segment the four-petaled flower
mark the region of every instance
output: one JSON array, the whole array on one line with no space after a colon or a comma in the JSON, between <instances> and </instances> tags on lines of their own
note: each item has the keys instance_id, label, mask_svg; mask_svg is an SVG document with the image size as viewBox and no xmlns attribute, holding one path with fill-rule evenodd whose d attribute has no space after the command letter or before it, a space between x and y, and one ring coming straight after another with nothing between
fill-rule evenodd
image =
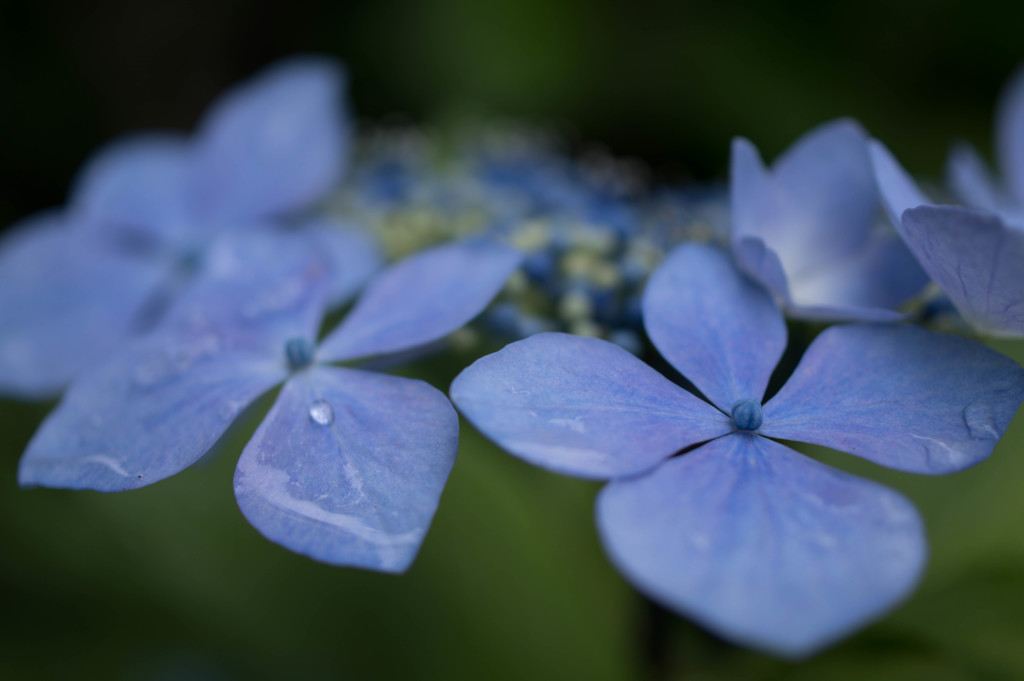
<instances>
[{"instance_id":1,"label":"four-petaled flower","mask_svg":"<svg viewBox=\"0 0 1024 681\"><path fill-rule=\"evenodd\" d=\"M608 554L629 579L655 599L735 641L792 657L811 653L883 612L909 593L925 564L926 544L921 522L912 504L892 490L823 465L775 441L792 440L829 446L899 470L930 474L958 471L987 457L1024 397L1024 370L1006 357L973 342L912 327L862 324L831 327L817 336L786 385L762 406L766 386L786 344L786 324L769 294L741 274L721 251L691 243L675 250L652 276L644 296L645 329L662 355L706 396L710 404L674 384L619 347L603 341L560 334L536 335L481 359L462 372L451 386L452 401L483 433L520 458L564 474L611 481L597 497L597 523Z\"/></svg>"},{"instance_id":2,"label":"four-petaled flower","mask_svg":"<svg viewBox=\"0 0 1024 681\"><path fill-rule=\"evenodd\" d=\"M446 396L424 382L328 363L353 362L403 352L440 339L474 317L499 290L520 259L516 251L482 242L452 244L410 257L375 277L341 324L316 345L329 290L354 292L370 272L357 236L333 280L327 273L332 264L313 243L299 235L265 231L221 238L205 260L200 278L152 334L124 345L107 362L77 378L29 444L18 471L20 484L116 491L148 485L183 470L211 449L236 417L257 397L284 381L276 401L242 453L235 473L234 490L243 515L266 537L293 550L329 563L400 573L411 563L429 526L457 451L458 419Z\"/></svg>"},{"instance_id":3,"label":"four-petaled flower","mask_svg":"<svg viewBox=\"0 0 1024 681\"><path fill-rule=\"evenodd\" d=\"M343 103L344 76L335 62L307 57L287 59L231 90L215 102L192 138L172 133L139 134L117 140L99 151L78 175L66 209L30 217L3 240L0 253L0 392L30 398L55 397L79 372L101 360L118 342L151 326L169 302L180 295L216 236L296 215L318 201L339 181L346 162L350 131ZM331 232L311 238L331 240Z\"/></svg>"}]
</instances>

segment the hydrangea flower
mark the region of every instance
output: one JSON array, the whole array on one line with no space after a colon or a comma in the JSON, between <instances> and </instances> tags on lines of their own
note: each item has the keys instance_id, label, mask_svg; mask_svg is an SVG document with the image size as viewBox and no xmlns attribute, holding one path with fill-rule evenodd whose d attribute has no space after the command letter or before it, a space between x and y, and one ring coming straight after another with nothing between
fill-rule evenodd
<instances>
[{"instance_id":1,"label":"hydrangea flower","mask_svg":"<svg viewBox=\"0 0 1024 681\"><path fill-rule=\"evenodd\" d=\"M449 245L408 258L375 277L341 324L317 344L316 340L329 290L354 292L372 269L356 241L332 282L318 245L294 235L267 231L224 237L205 260L202 274L154 333L123 345L107 362L77 378L30 442L19 467L19 484L112 491L140 488L181 471L210 450L234 420L256 397L284 382L274 404L240 456L234 480L235 496L244 515L264 536L295 551L329 563L400 573L411 563L429 525L456 454L459 421L443 393L423 382L364 370L357 363L368 358L399 353L440 339L476 315L499 289L520 258L513 250L484 243Z\"/></svg>"},{"instance_id":2,"label":"hydrangea flower","mask_svg":"<svg viewBox=\"0 0 1024 681\"><path fill-rule=\"evenodd\" d=\"M462 372L451 385L452 401L483 433L510 452L534 464L577 477L611 480L597 498L596 520L606 551L625 576L649 596L733 641L786 656L809 654L886 611L908 594L919 578L928 553L921 521L914 507L898 493L877 484L827 467L776 441L791 440L833 447L895 469L926 474L948 473L975 464L989 455L1024 398L1024 368L978 343L909 326L859 324L831 327L817 337L782 390L762 405L769 378L785 348L787 332L782 315L768 293L739 273L727 256L711 246L687 243L673 251L649 281L644 298L645 327L659 352L706 396L710 404L674 384L617 346L603 341L560 334L539 334L481 359Z\"/></svg>"},{"instance_id":3,"label":"hydrangea flower","mask_svg":"<svg viewBox=\"0 0 1024 681\"><path fill-rule=\"evenodd\" d=\"M53 397L80 371L98 361L122 339L147 327L182 289L212 240L219 234L294 215L310 206L341 178L348 144L349 126L341 99L345 79L338 65L326 60L307 57L283 61L224 94L210 109L193 137L171 133L144 133L120 139L101 149L78 174L66 209L28 218L0 243L0 392L31 398Z\"/></svg>"},{"instance_id":4,"label":"hydrangea flower","mask_svg":"<svg viewBox=\"0 0 1024 681\"><path fill-rule=\"evenodd\" d=\"M891 231L878 229L879 196L867 151L868 138L860 126L852 120L840 119L823 125L806 134L777 160L769 173L752 143L740 137L733 141L731 162L732 240L737 262L749 275L764 285L792 317L834 320L891 321L901 317L894 309L919 292L928 280L904 244Z\"/></svg>"},{"instance_id":5,"label":"hydrangea flower","mask_svg":"<svg viewBox=\"0 0 1024 681\"><path fill-rule=\"evenodd\" d=\"M893 224L927 273L950 299L967 323L980 333L993 336L1024 337L1024 210L1024 73L1023 69L1014 77L1003 96L997 119L997 148L1006 184L1005 188L997 185L974 150L962 145L955 151L950 162L951 183L961 198L972 207L937 205L926 196L883 144L873 140L870 151L873 164Z\"/></svg>"}]
</instances>

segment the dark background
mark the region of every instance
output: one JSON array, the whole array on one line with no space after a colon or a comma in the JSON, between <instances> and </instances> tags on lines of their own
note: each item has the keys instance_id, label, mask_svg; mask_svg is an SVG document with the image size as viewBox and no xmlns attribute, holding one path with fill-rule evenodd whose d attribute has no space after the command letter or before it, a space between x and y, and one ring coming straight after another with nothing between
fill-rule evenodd
<instances>
[{"instance_id":1,"label":"dark background","mask_svg":"<svg viewBox=\"0 0 1024 681\"><path fill-rule=\"evenodd\" d=\"M879 623L808 662L792 665L731 647L643 601L608 564L594 534L591 504L596 485L544 473L502 454L465 428L458 462L420 557L408 575L398 578L319 565L265 542L240 516L231 495L231 474L247 428L217 458L149 488L117 495L17 488L13 477L20 453L49 406L0 402L0 618L0 679L581 678L998 680L1024 678L1024 425L1016 424L988 463L956 476L929 478L896 473L833 454L826 461L897 487L916 502L928 524L933 554L926 579L909 602ZM0 1L0 226L47 206L61 204L77 167L101 143L130 130L165 127L191 129L207 104L228 86L281 56L305 50L335 54L348 64L354 108L362 121L436 122L467 114L536 120L649 164L658 178L711 180L725 177L731 136L749 135L770 159L813 125L843 114L856 117L917 173L938 178L951 140L965 137L990 154L993 104L1003 81L1024 57L1024 4L977 2L685 2L549 0L323 1L90 2ZM469 356L409 369L443 389ZM995 347L1024 360L1020 342Z\"/></svg>"},{"instance_id":2,"label":"dark background","mask_svg":"<svg viewBox=\"0 0 1024 681\"><path fill-rule=\"evenodd\" d=\"M216 94L274 59L302 50L335 54L349 64L355 110L366 121L398 115L417 123L464 111L551 122L584 140L602 142L618 154L639 156L660 172L716 179L725 172L729 139L737 133L751 137L770 158L811 126L841 114L857 117L917 172L938 173L952 137L967 137L989 152L991 111L998 88L1024 55L1021 46L1024 4L988 2L863 0L842 2L727 0L700 3L611 0L366 0L355 2L243 0L208 0L204 2L101 0L87 2L2 0L0 14L0 224L39 208L61 203L71 176L85 157L106 140L129 130L161 127L189 128Z\"/></svg>"}]
</instances>

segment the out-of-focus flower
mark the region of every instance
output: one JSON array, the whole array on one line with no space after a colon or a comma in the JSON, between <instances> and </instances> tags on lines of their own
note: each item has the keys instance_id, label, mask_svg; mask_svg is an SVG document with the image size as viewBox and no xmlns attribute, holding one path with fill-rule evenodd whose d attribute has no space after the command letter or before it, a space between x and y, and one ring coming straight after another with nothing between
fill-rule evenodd
<instances>
[{"instance_id":1,"label":"out-of-focus flower","mask_svg":"<svg viewBox=\"0 0 1024 681\"><path fill-rule=\"evenodd\" d=\"M366 258L365 235L354 234L341 262L304 235L267 231L221 237L205 258L199 278L153 333L125 344L104 363L78 377L32 439L18 469L20 484L119 492L147 485L183 470L210 450L237 416L258 396L285 382L272 408L242 453L235 473L235 494L243 514L264 536L293 550L328 563L400 573L411 563L429 526L457 451L458 420L445 395L423 382L362 370L352 363L417 348L449 334L481 311L519 262L519 254L505 247L476 243L451 244L412 256L375 277L341 324L317 344L316 339L329 295L352 294L373 270L374 261Z\"/></svg>"},{"instance_id":2,"label":"out-of-focus flower","mask_svg":"<svg viewBox=\"0 0 1024 681\"><path fill-rule=\"evenodd\" d=\"M753 145L747 140L737 137L732 146L731 179L733 247L738 263L748 274L763 284L791 317L832 320L892 321L902 316L895 309L919 292L928 280L902 241L886 227L880 230L881 208L867 150L867 136L856 122L842 119L823 125L802 137L767 171Z\"/></svg>"},{"instance_id":3,"label":"out-of-focus flower","mask_svg":"<svg viewBox=\"0 0 1024 681\"><path fill-rule=\"evenodd\" d=\"M0 392L35 399L55 396L76 374L98 361L123 339L151 326L172 299L180 295L215 237L226 232L263 226L269 221L299 216L338 182L346 162L350 126L342 99L345 83L340 66L323 58L299 57L280 62L226 93L212 105L193 137L172 133L139 134L119 139L100 150L79 173L64 211L28 218L0 246Z\"/></svg>"},{"instance_id":4,"label":"out-of-focus flower","mask_svg":"<svg viewBox=\"0 0 1024 681\"><path fill-rule=\"evenodd\" d=\"M994 182L977 153L967 146L957 146L950 160L950 181L957 195L970 206L937 205L927 197L884 145L873 139L870 151L875 172L893 224L924 269L948 297L967 323L979 333L993 336L1024 337L1024 234L1024 73L1023 69L1012 79L1003 96L997 118L997 150L1004 177L1003 186Z\"/></svg>"},{"instance_id":5,"label":"out-of-focus flower","mask_svg":"<svg viewBox=\"0 0 1024 681\"><path fill-rule=\"evenodd\" d=\"M454 404L487 436L522 459L564 474L611 481L597 497L597 521L607 552L629 580L655 599L734 641L791 657L810 654L884 612L907 595L918 580L927 552L921 521L912 505L893 490L824 466L775 441L792 440L833 447L895 469L928 474L954 472L987 458L1024 398L1024 368L977 343L908 326L861 324L831 327L814 340L786 385L762 407L766 386L786 344L786 325L768 293L740 273L723 253L709 246L688 243L675 250L652 276L644 294L645 327L659 352L711 402L703 402L609 342L560 334L536 335L477 361L456 378L450 391Z\"/></svg>"}]
</instances>

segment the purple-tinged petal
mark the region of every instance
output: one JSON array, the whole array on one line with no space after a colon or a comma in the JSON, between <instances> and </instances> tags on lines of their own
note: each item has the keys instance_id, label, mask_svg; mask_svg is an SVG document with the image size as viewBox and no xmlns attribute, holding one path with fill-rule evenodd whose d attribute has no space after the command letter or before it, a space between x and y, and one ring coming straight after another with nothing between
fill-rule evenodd
<instances>
[{"instance_id":1,"label":"purple-tinged petal","mask_svg":"<svg viewBox=\"0 0 1024 681\"><path fill-rule=\"evenodd\" d=\"M998 212L1005 207L1005 203L984 161L974 147L966 142L955 144L951 151L947 165L947 174L949 183L957 197L966 204L972 207L993 212Z\"/></svg>"},{"instance_id":2,"label":"purple-tinged petal","mask_svg":"<svg viewBox=\"0 0 1024 681\"><path fill-rule=\"evenodd\" d=\"M785 349L786 327L780 311L766 292L738 271L728 256L716 248L698 244L685 244L676 248L650 277L643 298L644 323L651 340L664 357L718 407L728 414L733 403L740 399L761 400L771 374Z\"/></svg>"},{"instance_id":3,"label":"purple-tinged petal","mask_svg":"<svg viewBox=\"0 0 1024 681\"><path fill-rule=\"evenodd\" d=\"M213 334L220 344L233 350L283 358L286 341L293 338L304 339L311 344L315 343L324 310L324 300L329 282L330 257L315 239L309 239L300 232L255 229L222 236L212 247L204 259L198 276L185 293L169 310L157 332L185 338Z\"/></svg>"},{"instance_id":4,"label":"purple-tinged petal","mask_svg":"<svg viewBox=\"0 0 1024 681\"><path fill-rule=\"evenodd\" d=\"M4 238L0 246L0 393L36 399L54 397L80 372L101 359L134 331L134 321L147 296L154 290L164 271L148 262L101 249L89 233L72 228L54 213L30 218Z\"/></svg>"},{"instance_id":5,"label":"purple-tinged petal","mask_svg":"<svg viewBox=\"0 0 1024 681\"><path fill-rule=\"evenodd\" d=\"M854 454L891 468L925 474L941 474L960 470L986 458L1007 428L1024 396L1024 370L1010 359L978 343L909 326L854 325L827 329L811 344L791 378L765 407L761 435L818 444Z\"/></svg>"},{"instance_id":6,"label":"purple-tinged petal","mask_svg":"<svg viewBox=\"0 0 1024 681\"><path fill-rule=\"evenodd\" d=\"M95 369L85 373L71 385L57 408L46 418L30 442L19 466L19 484L119 492L144 486L180 472L207 452L248 404L287 375L280 361L231 352L213 334L184 339L164 336L147 338L121 347L116 355Z\"/></svg>"},{"instance_id":7,"label":"purple-tinged petal","mask_svg":"<svg viewBox=\"0 0 1024 681\"><path fill-rule=\"evenodd\" d=\"M733 252L738 266L749 276L765 287L781 305L791 305L791 296L787 277L777 253L767 246L761 238L757 237L746 236L733 239Z\"/></svg>"},{"instance_id":8,"label":"purple-tinged petal","mask_svg":"<svg viewBox=\"0 0 1024 681\"><path fill-rule=\"evenodd\" d=\"M918 206L932 203L918 187L916 183L895 158L886 146L877 140L871 139L868 146L869 155L884 205L892 223L902 236L902 214L908 209Z\"/></svg>"},{"instance_id":9,"label":"purple-tinged petal","mask_svg":"<svg viewBox=\"0 0 1024 681\"><path fill-rule=\"evenodd\" d=\"M185 195L185 181L191 171L191 149L184 136L171 133L149 133L118 139L104 147L92 157L76 178L70 202L70 209L75 218L88 226L128 242L141 241L147 246L184 240L198 227L187 211Z\"/></svg>"},{"instance_id":10,"label":"purple-tinged petal","mask_svg":"<svg viewBox=\"0 0 1024 681\"><path fill-rule=\"evenodd\" d=\"M534 335L476 361L456 378L451 387L452 401L479 430L507 450L529 462L565 474L589 478L612 478L643 472L682 448L729 433L735 428L727 416L671 382L626 351L607 341L556 333Z\"/></svg>"},{"instance_id":11,"label":"purple-tinged petal","mask_svg":"<svg viewBox=\"0 0 1024 681\"><path fill-rule=\"evenodd\" d=\"M211 107L198 132L196 172L190 197L200 215L227 221L276 216L295 212L318 200L340 180L348 152L350 125L342 100L345 87L345 77L339 65L325 58L300 57L277 63L224 95Z\"/></svg>"},{"instance_id":12,"label":"purple-tinged petal","mask_svg":"<svg viewBox=\"0 0 1024 681\"><path fill-rule=\"evenodd\" d=\"M800 260L807 266L813 266L822 260L830 261L833 257L840 257L863 240L874 221L877 209L878 193L867 151L867 136L859 124L850 119L840 119L818 126L799 139L773 164L772 170L781 190L793 199L793 204L805 218L789 227L790 233L803 228L791 237L800 239L799 248L805 254Z\"/></svg>"},{"instance_id":13,"label":"purple-tinged petal","mask_svg":"<svg viewBox=\"0 0 1024 681\"><path fill-rule=\"evenodd\" d=\"M874 219L878 197L866 149L867 138L858 124L848 120L838 120L816 128L796 142L776 163L771 174L765 170L753 145L744 139L735 139L732 149L731 174L731 199L735 237L757 237L777 255L790 282L808 270L814 270L860 246L867 236Z\"/></svg>"},{"instance_id":14,"label":"purple-tinged petal","mask_svg":"<svg viewBox=\"0 0 1024 681\"><path fill-rule=\"evenodd\" d=\"M884 613L906 597L918 580L928 554L921 521L914 507L899 494L875 483L831 469L767 439L742 433L721 438L668 462L643 477L611 482L598 496L597 521L607 552L626 577L649 596L733 641L787 657L807 656Z\"/></svg>"},{"instance_id":15,"label":"purple-tinged petal","mask_svg":"<svg viewBox=\"0 0 1024 681\"><path fill-rule=\"evenodd\" d=\"M997 156L1004 176L1018 203L1024 204L1024 67L1020 67L1011 77L1004 89L997 106L995 135Z\"/></svg>"},{"instance_id":16,"label":"purple-tinged petal","mask_svg":"<svg viewBox=\"0 0 1024 681\"><path fill-rule=\"evenodd\" d=\"M730 172L730 198L733 242L746 238L755 239L763 243L767 240L777 243L783 243L787 236L786 221L791 209L776 182L766 168L756 147L746 138L734 138L731 147Z\"/></svg>"},{"instance_id":17,"label":"purple-tinged petal","mask_svg":"<svg viewBox=\"0 0 1024 681\"><path fill-rule=\"evenodd\" d=\"M239 459L234 482L236 498L245 517L266 537L292 550L324 562L390 572L404 572L412 562L429 527L456 456L458 441L458 421L455 411L441 392L420 381L350 369L315 367L290 379Z\"/></svg>"},{"instance_id":18,"label":"purple-tinged petal","mask_svg":"<svg viewBox=\"0 0 1024 681\"><path fill-rule=\"evenodd\" d=\"M800 302L787 307L787 314L791 317L810 319L864 321L897 321L904 315L893 310L921 291L928 282L928 277L899 236L890 230L886 233L872 234L865 242L845 255L830 262L827 267L818 268L790 281L793 299Z\"/></svg>"},{"instance_id":19,"label":"purple-tinged petal","mask_svg":"<svg viewBox=\"0 0 1024 681\"><path fill-rule=\"evenodd\" d=\"M441 338L457 329L481 312L502 287L521 260L521 255L513 249L486 242L465 242L440 246L411 256L386 270L373 279L353 309L339 326L325 338L318 354L321 361L340 361L392 353L417 347Z\"/></svg>"},{"instance_id":20,"label":"purple-tinged petal","mask_svg":"<svg viewBox=\"0 0 1024 681\"><path fill-rule=\"evenodd\" d=\"M903 216L902 237L925 270L948 296L965 319L981 333L995 336L1024 337L1024 232L1007 225L997 215L953 206L931 206L925 205L906 211Z\"/></svg>"},{"instance_id":21,"label":"purple-tinged petal","mask_svg":"<svg viewBox=\"0 0 1024 681\"><path fill-rule=\"evenodd\" d=\"M382 265L383 258L374 239L364 232L344 226L328 219L320 219L304 223L298 232L316 243L329 262L328 307L335 307L346 303Z\"/></svg>"}]
</instances>

